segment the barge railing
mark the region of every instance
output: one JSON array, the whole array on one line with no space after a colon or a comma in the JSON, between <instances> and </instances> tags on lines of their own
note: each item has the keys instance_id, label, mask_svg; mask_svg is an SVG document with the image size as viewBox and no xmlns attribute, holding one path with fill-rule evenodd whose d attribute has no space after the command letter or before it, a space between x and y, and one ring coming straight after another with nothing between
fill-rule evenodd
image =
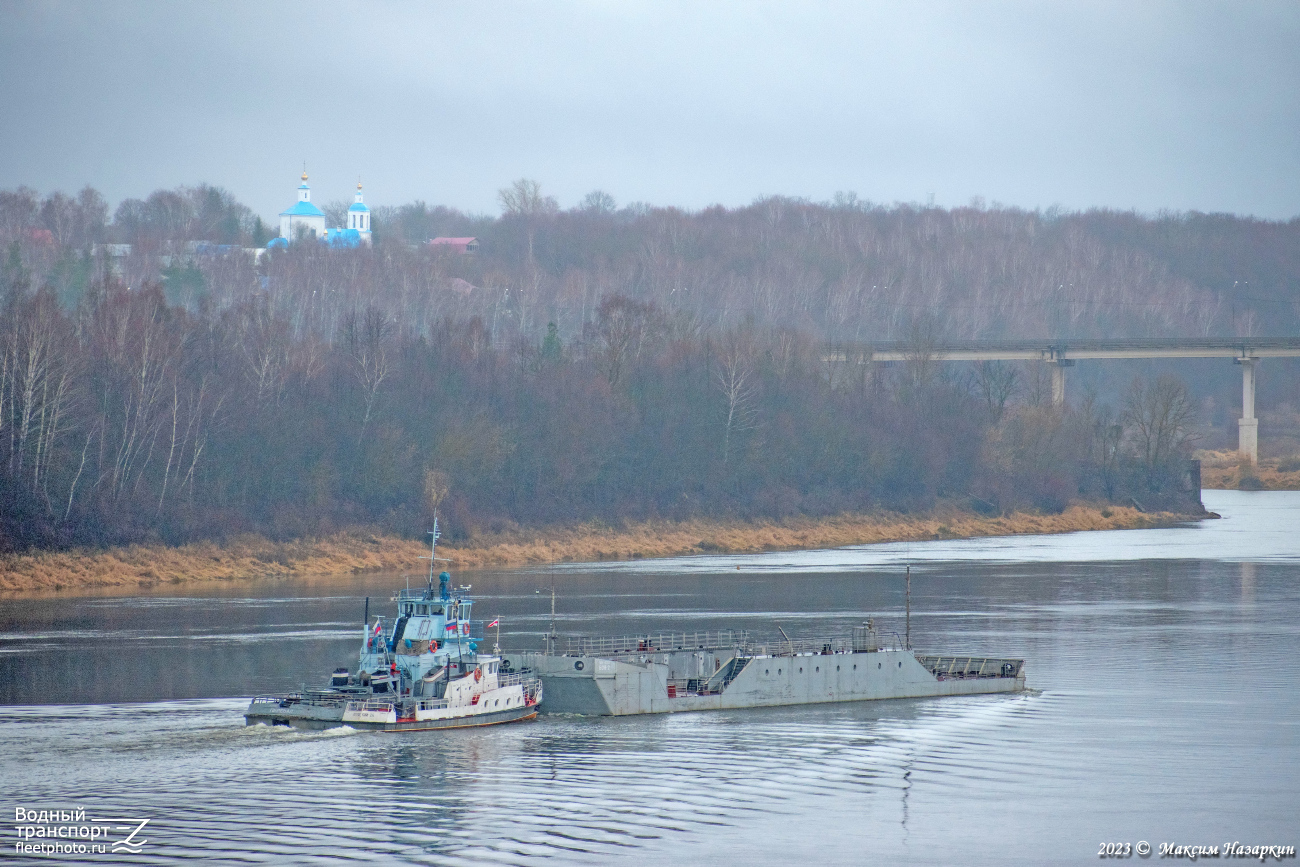
<instances>
[{"instance_id":1,"label":"barge railing","mask_svg":"<svg viewBox=\"0 0 1300 867\"><path fill-rule=\"evenodd\" d=\"M651 653L690 650L747 650L751 644L749 632L741 630L723 630L702 632L672 632L599 638L581 637L568 639L566 648L561 655L572 656L601 656L625 653Z\"/></svg>"},{"instance_id":2,"label":"barge railing","mask_svg":"<svg viewBox=\"0 0 1300 867\"><path fill-rule=\"evenodd\" d=\"M622 654L648 654L684 651L732 651L738 656L783 656L826 655L887 649L904 650L903 641L896 633L891 633L892 641L883 641L876 631L855 627L851 636L787 638L778 637L756 640L745 630L729 630L686 633L671 632L608 637L570 637L557 655L570 656L616 656Z\"/></svg>"},{"instance_id":3,"label":"barge railing","mask_svg":"<svg viewBox=\"0 0 1300 867\"><path fill-rule=\"evenodd\" d=\"M997 658L966 656L926 656L918 655L917 660L928 670L940 679L999 678L1012 678L1020 676L1024 663L1022 659Z\"/></svg>"}]
</instances>

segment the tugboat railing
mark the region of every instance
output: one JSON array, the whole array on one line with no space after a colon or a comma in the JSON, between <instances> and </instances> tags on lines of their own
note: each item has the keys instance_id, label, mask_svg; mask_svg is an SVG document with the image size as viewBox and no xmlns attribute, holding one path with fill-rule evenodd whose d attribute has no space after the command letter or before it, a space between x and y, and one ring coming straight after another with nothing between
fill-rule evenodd
<instances>
[{"instance_id":1,"label":"tugboat railing","mask_svg":"<svg viewBox=\"0 0 1300 867\"><path fill-rule=\"evenodd\" d=\"M346 705L346 710L351 711L372 711L385 713L396 709L396 702L389 700L385 701L377 700L355 701L348 701Z\"/></svg>"}]
</instances>

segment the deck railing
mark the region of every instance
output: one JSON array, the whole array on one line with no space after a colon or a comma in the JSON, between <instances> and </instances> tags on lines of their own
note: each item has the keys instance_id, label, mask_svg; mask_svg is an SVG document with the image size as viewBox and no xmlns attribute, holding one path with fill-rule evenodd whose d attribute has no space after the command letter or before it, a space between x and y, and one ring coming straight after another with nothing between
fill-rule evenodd
<instances>
[{"instance_id":1,"label":"deck railing","mask_svg":"<svg viewBox=\"0 0 1300 867\"><path fill-rule=\"evenodd\" d=\"M1011 678L1018 677L1024 664L1024 660L1003 658L946 656L918 656L917 660L930 672L941 679L954 678Z\"/></svg>"},{"instance_id":2,"label":"deck railing","mask_svg":"<svg viewBox=\"0 0 1300 867\"><path fill-rule=\"evenodd\" d=\"M625 653L648 653L684 650L744 650L750 646L751 640L748 631L722 630L701 632L671 632L599 638L581 637L568 639L563 655L576 656L601 656Z\"/></svg>"},{"instance_id":3,"label":"deck railing","mask_svg":"<svg viewBox=\"0 0 1300 867\"><path fill-rule=\"evenodd\" d=\"M561 649L557 648L558 654L569 656L614 656L619 654L660 653L679 651L731 651L738 655L750 656L757 655L779 656L827 654L871 651L883 649L903 650L903 640L895 632L882 636L873 630L869 633L857 626L851 636L785 638L780 636L756 639L746 630L730 630L699 632L670 632L608 637L569 637Z\"/></svg>"},{"instance_id":4,"label":"deck railing","mask_svg":"<svg viewBox=\"0 0 1300 867\"><path fill-rule=\"evenodd\" d=\"M394 702L388 701L368 700L370 701L351 701L347 702L346 709L350 711L371 711L385 713L395 710L396 706Z\"/></svg>"}]
</instances>

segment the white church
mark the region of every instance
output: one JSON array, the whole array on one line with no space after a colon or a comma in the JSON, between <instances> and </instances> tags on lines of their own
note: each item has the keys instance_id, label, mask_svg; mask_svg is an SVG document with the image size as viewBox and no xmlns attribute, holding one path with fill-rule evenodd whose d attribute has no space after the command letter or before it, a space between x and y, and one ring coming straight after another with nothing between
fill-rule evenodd
<instances>
[{"instance_id":1,"label":"white church","mask_svg":"<svg viewBox=\"0 0 1300 867\"><path fill-rule=\"evenodd\" d=\"M356 246L363 243L370 244L372 240L370 208L363 203L362 186L358 181L354 202L346 214L346 227L326 228L326 214L312 203L307 173L304 169L298 189L298 200L294 205L280 213L280 244L271 246L285 246L300 239L314 239L335 246Z\"/></svg>"}]
</instances>

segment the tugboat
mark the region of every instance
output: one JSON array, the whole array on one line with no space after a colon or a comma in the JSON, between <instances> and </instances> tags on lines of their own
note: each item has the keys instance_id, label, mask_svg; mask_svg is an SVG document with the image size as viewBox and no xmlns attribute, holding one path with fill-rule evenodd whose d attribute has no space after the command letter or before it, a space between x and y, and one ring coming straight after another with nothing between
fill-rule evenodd
<instances>
[{"instance_id":1,"label":"tugboat","mask_svg":"<svg viewBox=\"0 0 1300 867\"><path fill-rule=\"evenodd\" d=\"M397 604L397 615L391 626L383 614L370 619L367 599L357 671L335 669L326 688L289 694L254 697L245 714L246 725L265 724L320 729L343 726L391 732L482 726L535 719L544 693L540 679L530 670L515 671L498 653L481 655L471 630L472 599L467 585L453 589L449 572L440 573L436 592L433 583L438 533L436 517L431 542L429 579L424 589L398 591L390 600Z\"/></svg>"}]
</instances>

